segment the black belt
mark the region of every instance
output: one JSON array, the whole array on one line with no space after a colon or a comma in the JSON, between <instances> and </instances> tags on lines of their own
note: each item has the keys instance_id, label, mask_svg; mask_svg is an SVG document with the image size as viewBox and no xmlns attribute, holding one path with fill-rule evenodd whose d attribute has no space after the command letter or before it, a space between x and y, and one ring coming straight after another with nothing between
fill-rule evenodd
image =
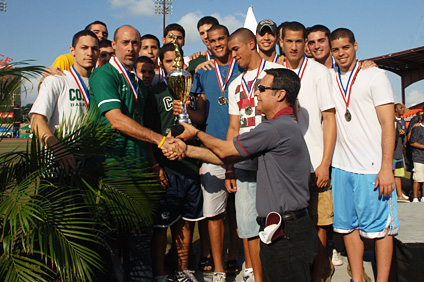
<instances>
[{"instance_id":1,"label":"black belt","mask_svg":"<svg viewBox=\"0 0 424 282\"><path fill-rule=\"evenodd\" d=\"M302 218L308 214L307 208L304 208L296 211L285 212L282 214L280 214L282 218L282 221L288 222L286 221L291 221ZM257 220L258 224L264 227L265 227L266 221L266 217L257 217Z\"/></svg>"}]
</instances>

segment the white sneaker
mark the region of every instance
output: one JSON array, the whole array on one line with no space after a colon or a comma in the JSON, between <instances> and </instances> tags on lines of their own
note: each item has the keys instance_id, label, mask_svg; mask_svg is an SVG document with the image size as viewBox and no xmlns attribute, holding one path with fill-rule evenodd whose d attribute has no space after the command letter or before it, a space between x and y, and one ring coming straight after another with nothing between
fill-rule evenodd
<instances>
[{"instance_id":1,"label":"white sneaker","mask_svg":"<svg viewBox=\"0 0 424 282\"><path fill-rule=\"evenodd\" d=\"M405 199L409 200L409 196L408 198L405 194L402 193L402 197Z\"/></svg>"},{"instance_id":2,"label":"white sneaker","mask_svg":"<svg viewBox=\"0 0 424 282\"><path fill-rule=\"evenodd\" d=\"M332 258L332 262L334 266L338 266L343 265L343 262L341 258L339 253L338 253L336 249L333 249Z\"/></svg>"},{"instance_id":3,"label":"white sneaker","mask_svg":"<svg viewBox=\"0 0 424 282\"><path fill-rule=\"evenodd\" d=\"M226 282L226 273L220 272L214 272L213 278L213 282Z\"/></svg>"},{"instance_id":4,"label":"white sneaker","mask_svg":"<svg viewBox=\"0 0 424 282\"><path fill-rule=\"evenodd\" d=\"M414 198L412 202L414 203L418 203L419 202L418 198Z\"/></svg>"},{"instance_id":5,"label":"white sneaker","mask_svg":"<svg viewBox=\"0 0 424 282\"><path fill-rule=\"evenodd\" d=\"M243 282L255 282L254 274L253 271L245 271L243 274Z\"/></svg>"},{"instance_id":6,"label":"white sneaker","mask_svg":"<svg viewBox=\"0 0 424 282\"><path fill-rule=\"evenodd\" d=\"M184 270L177 273L177 281L180 282L199 282L190 270Z\"/></svg>"}]
</instances>

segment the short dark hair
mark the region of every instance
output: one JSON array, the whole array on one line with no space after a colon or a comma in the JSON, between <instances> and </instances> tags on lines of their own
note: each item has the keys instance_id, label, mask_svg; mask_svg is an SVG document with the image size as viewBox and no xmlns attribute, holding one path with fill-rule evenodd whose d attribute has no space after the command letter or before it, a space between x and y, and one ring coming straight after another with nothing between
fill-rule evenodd
<instances>
[{"instance_id":1,"label":"short dark hair","mask_svg":"<svg viewBox=\"0 0 424 282\"><path fill-rule=\"evenodd\" d=\"M339 28L335 30L330 34L330 41L332 41L341 38L348 38L350 43L353 44L356 42L354 35L352 31L346 28Z\"/></svg>"},{"instance_id":2,"label":"short dark hair","mask_svg":"<svg viewBox=\"0 0 424 282\"><path fill-rule=\"evenodd\" d=\"M296 102L297 97L300 89L300 79L296 73L288 69L279 68L277 69L269 69L265 70L266 73L273 76L273 80L271 86L271 87L286 90L286 98L285 98L287 102L290 107L294 107Z\"/></svg>"},{"instance_id":3,"label":"short dark hair","mask_svg":"<svg viewBox=\"0 0 424 282\"><path fill-rule=\"evenodd\" d=\"M146 56L140 56L140 58L139 56L135 62L134 66L137 66L137 64L142 63L148 63L154 66L152 67L156 66L155 65L152 59Z\"/></svg>"},{"instance_id":4,"label":"short dark hair","mask_svg":"<svg viewBox=\"0 0 424 282\"><path fill-rule=\"evenodd\" d=\"M403 106L403 104L399 103L395 103L394 106L394 110L396 111L398 107L399 106Z\"/></svg>"},{"instance_id":5,"label":"short dark hair","mask_svg":"<svg viewBox=\"0 0 424 282\"><path fill-rule=\"evenodd\" d=\"M298 22L294 21L292 22L286 22L282 30L282 38L284 39L285 34L286 30L297 31L302 31L303 37L304 39L306 36L306 29L304 25Z\"/></svg>"},{"instance_id":6,"label":"short dark hair","mask_svg":"<svg viewBox=\"0 0 424 282\"><path fill-rule=\"evenodd\" d=\"M106 39L105 39L99 42L99 48L112 47L112 42L110 40Z\"/></svg>"},{"instance_id":7,"label":"short dark hair","mask_svg":"<svg viewBox=\"0 0 424 282\"><path fill-rule=\"evenodd\" d=\"M331 32L330 31L326 26L319 24L313 26L308 28L306 34L306 38L310 33L319 31L324 32L326 37L329 39L330 37Z\"/></svg>"},{"instance_id":8,"label":"short dark hair","mask_svg":"<svg viewBox=\"0 0 424 282\"><path fill-rule=\"evenodd\" d=\"M105 26L107 29L107 25L104 23L100 21L97 20L89 24L85 27L85 30L90 30L92 25L97 24L99 24Z\"/></svg>"},{"instance_id":9,"label":"short dark hair","mask_svg":"<svg viewBox=\"0 0 424 282\"><path fill-rule=\"evenodd\" d=\"M158 48L160 48L160 42L158 38L154 35L150 34L146 34L141 37L141 41L145 40L146 39L151 39L156 41L157 43Z\"/></svg>"},{"instance_id":10,"label":"short dark hair","mask_svg":"<svg viewBox=\"0 0 424 282\"><path fill-rule=\"evenodd\" d=\"M73 36L72 43L72 47L74 47L75 48L78 42L80 37L85 36L90 36L94 38L96 38L97 43L99 44L99 40L98 38L92 31L88 30L83 30L81 31L80 31Z\"/></svg>"},{"instance_id":11,"label":"short dark hair","mask_svg":"<svg viewBox=\"0 0 424 282\"><path fill-rule=\"evenodd\" d=\"M183 39L185 39L185 32L184 28L180 25L176 23L171 23L173 24L170 24L165 28L163 37L166 37L169 32L169 31L174 30L176 30L182 33Z\"/></svg>"},{"instance_id":12,"label":"short dark hair","mask_svg":"<svg viewBox=\"0 0 424 282\"><path fill-rule=\"evenodd\" d=\"M246 43L247 44L250 40L254 40L255 44L257 43L255 34L250 30L246 28L239 28L231 34L228 40L229 41L233 40L233 39L237 38L242 42Z\"/></svg>"},{"instance_id":13,"label":"short dark hair","mask_svg":"<svg viewBox=\"0 0 424 282\"><path fill-rule=\"evenodd\" d=\"M229 37L229 35L230 37L229 32L226 26L218 24L219 25L215 25L213 26L207 31L208 33L215 30L220 30L218 29L224 30L225 34Z\"/></svg>"},{"instance_id":14,"label":"short dark hair","mask_svg":"<svg viewBox=\"0 0 424 282\"><path fill-rule=\"evenodd\" d=\"M198 21L197 26L198 31L201 25L202 26L206 24L211 24L212 26L220 24L219 23L219 22L215 17L209 16L205 16Z\"/></svg>"},{"instance_id":15,"label":"short dark hair","mask_svg":"<svg viewBox=\"0 0 424 282\"><path fill-rule=\"evenodd\" d=\"M175 47L173 43L167 43L162 46L159 51L159 57L161 61L163 61L165 53L171 51L175 51ZM178 50L180 51L182 59L184 55L182 50L178 45Z\"/></svg>"}]
</instances>

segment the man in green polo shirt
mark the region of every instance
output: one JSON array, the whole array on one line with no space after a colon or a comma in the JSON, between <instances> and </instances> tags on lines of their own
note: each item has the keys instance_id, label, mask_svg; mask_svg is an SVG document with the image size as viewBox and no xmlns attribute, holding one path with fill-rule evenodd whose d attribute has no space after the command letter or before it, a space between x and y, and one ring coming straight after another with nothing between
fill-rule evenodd
<instances>
[{"instance_id":1,"label":"man in green polo shirt","mask_svg":"<svg viewBox=\"0 0 424 282\"><path fill-rule=\"evenodd\" d=\"M116 29L112 43L116 56L112 58L109 64L96 68L92 75L89 83L90 87L90 109L97 110L101 118L113 128L121 133L117 138L117 142L113 149L109 150L110 158L113 159L130 156L136 157L138 162L145 165L147 164L147 153L145 141L155 144L162 149L170 147L168 143L169 139L143 126L143 114L147 91L142 81L137 78L134 66L136 60L140 49L140 33L132 26L126 25Z\"/></svg>"}]
</instances>

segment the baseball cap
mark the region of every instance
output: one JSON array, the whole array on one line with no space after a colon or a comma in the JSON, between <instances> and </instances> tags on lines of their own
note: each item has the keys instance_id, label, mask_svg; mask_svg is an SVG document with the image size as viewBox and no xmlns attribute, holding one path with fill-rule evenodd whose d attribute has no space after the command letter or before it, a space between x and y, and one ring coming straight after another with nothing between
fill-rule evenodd
<instances>
[{"instance_id":1,"label":"baseball cap","mask_svg":"<svg viewBox=\"0 0 424 282\"><path fill-rule=\"evenodd\" d=\"M271 212L267 215L266 222L266 226L263 231L259 232L259 236L262 242L266 244L270 244L275 241L279 238L283 236L284 236L284 232L282 228L279 227L281 227L282 219L280 214L275 212Z\"/></svg>"},{"instance_id":2,"label":"baseball cap","mask_svg":"<svg viewBox=\"0 0 424 282\"><path fill-rule=\"evenodd\" d=\"M261 32L264 27L269 27L272 33L276 36L277 34L277 25L272 20L266 19L261 21L260 21L257 26L256 32L257 34Z\"/></svg>"}]
</instances>

